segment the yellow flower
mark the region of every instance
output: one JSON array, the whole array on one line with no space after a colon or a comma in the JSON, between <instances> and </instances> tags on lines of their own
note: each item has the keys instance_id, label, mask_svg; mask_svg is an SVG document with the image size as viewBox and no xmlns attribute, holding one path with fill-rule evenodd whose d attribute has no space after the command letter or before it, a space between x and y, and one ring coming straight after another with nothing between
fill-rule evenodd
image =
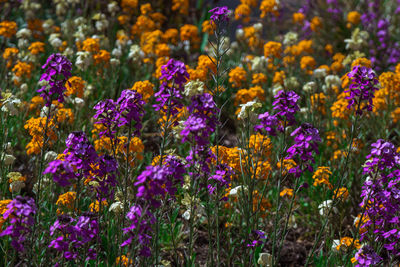
<instances>
[{"instance_id":1,"label":"yellow flower","mask_svg":"<svg viewBox=\"0 0 400 267\"><path fill-rule=\"evenodd\" d=\"M361 248L361 244L360 244L359 240L354 240L353 242L353 238L348 237L344 237L342 238L341 239L339 245L338 244L336 248L339 252L340 249L344 250L342 249L346 250L345 251L351 248L353 248L357 249L357 250Z\"/></svg>"},{"instance_id":2,"label":"yellow flower","mask_svg":"<svg viewBox=\"0 0 400 267\"><path fill-rule=\"evenodd\" d=\"M275 58L280 58L282 53L282 44L278 42L270 41L264 45L264 55L266 58L277 57Z\"/></svg>"},{"instance_id":3,"label":"yellow flower","mask_svg":"<svg viewBox=\"0 0 400 267\"><path fill-rule=\"evenodd\" d=\"M361 20L361 14L356 11L352 11L348 13L347 17L347 21L352 24L355 25L357 25Z\"/></svg>"},{"instance_id":4,"label":"yellow flower","mask_svg":"<svg viewBox=\"0 0 400 267\"><path fill-rule=\"evenodd\" d=\"M297 24L296 23L303 25L302 24L304 23L305 15L303 13L299 12L295 13L294 12L292 16L293 18L293 23Z\"/></svg>"},{"instance_id":5,"label":"yellow flower","mask_svg":"<svg viewBox=\"0 0 400 267\"><path fill-rule=\"evenodd\" d=\"M287 196L289 198L293 196L293 189L287 188L283 189L280 193L281 198L282 197Z\"/></svg>"},{"instance_id":6,"label":"yellow flower","mask_svg":"<svg viewBox=\"0 0 400 267\"><path fill-rule=\"evenodd\" d=\"M317 17L313 17L310 23L310 27L312 31L316 32L319 31L320 28L322 28L322 22L321 18L316 16Z\"/></svg>"},{"instance_id":7,"label":"yellow flower","mask_svg":"<svg viewBox=\"0 0 400 267\"><path fill-rule=\"evenodd\" d=\"M237 20L241 20L245 23L248 23L250 20L251 9L250 8L247 4L241 4L239 5L238 5L234 12L236 21Z\"/></svg>"},{"instance_id":8,"label":"yellow flower","mask_svg":"<svg viewBox=\"0 0 400 267\"><path fill-rule=\"evenodd\" d=\"M40 53L43 53L45 50L45 44L42 42L33 42L28 48L28 49L32 55L36 55Z\"/></svg>"},{"instance_id":9,"label":"yellow flower","mask_svg":"<svg viewBox=\"0 0 400 267\"><path fill-rule=\"evenodd\" d=\"M16 22L10 21L1 21L0 24L0 36L4 36L6 38L10 38L14 36L16 34L17 30L17 26Z\"/></svg>"},{"instance_id":10,"label":"yellow flower","mask_svg":"<svg viewBox=\"0 0 400 267\"><path fill-rule=\"evenodd\" d=\"M154 86L152 83L147 80L143 81L139 81L134 84L131 89L131 90L135 90L142 95L144 101L148 101L148 100L154 93L154 89L153 91Z\"/></svg>"},{"instance_id":11,"label":"yellow flower","mask_svg":"<svg viewBox=\"0 0 400 267\"><path fill-rule=\"evenodd\" d=\"M334 198L336 194L336 198L338 199L342 199L340 200L344 201L348 198L349 194L348 190L346 189L348 188L342 187L342 188L336 189L333 194L333 198Z\"/></svg>"},{"instance_id":12,"label":"yellow flower","mask_svg":"<svg viewBox=\"0 0 400 267\"><path fill-rule=\"evenodd\" d=\"M174 11L178 11L180 14L187 15L188 15L189 5L189 0L172 0L172 8L170 8Z\"/></svg>"},{"instance_id":13,"label":"yellow flower","mask_svg":"<svg viewBox=\"0 0 400 267\"><path fill-rule=\"evenodd\" d=\"M70 191L68 192L63 194L59 196L57 201L56 204L58 206L57 210L57 214L61 214L65 213L62 211L72 211L74 207L74 205L76 198L76 192Z\"/></svg>"},{"instance_id":14,"label":"yellow flower","mask_svg":"<svg viewBox=\"0 0 400 267\"><path fill-rule=\"evenodd\" d=\"M96 201L91 203L89 206L89 211L95 213L95 212L99 212L100 207L99 202L97 199ZM102 208L103 211L104 207L108 206L108 204L107 200L102 200L101 202Z\"/></svg>"},{"instance_id":15,"label":"yellow flower","mask_svg":"<svg viewBox=\"0 0 400 267\"><path fill-rule=\"evenodd\" d=\"M261 13L260 17L263 18L269 13L271 13L277 17L278 15L279 17L278 7L278 3L280 3L276 0L264 0L261 2L260 9Z\"/></svg>"},{"instance_id":16,"label":"yellow flower","mask_svg":"<svg viewBox=\"0 0 400 267\"><path fill-rule=\"evenodd\" d=\"M181 41L190 41L190 46L195 49L198 49L200 44L200 39L197 26L190 24L186 24L180 28L180 37Z\"/></svg>"},{"instance_id":17,"label":"yellow flower","mask_svg":"<svg viewBox=\"0 0 400 267\"><path fill-rule=\"evenodd\" d=\"M87 38L87 39L83 41L82 46L82 50L93 53L97 53L100 49L100 43L99 39L95 38Z\"/></svg>"},{"instance_id":18,"label":"yellow flower","mask_svg":"<svg viewBox=\"0 0 400 267\"><path fill-rule=\"evenodd\" d=\"M85 85L85 81L81 78L77 76L71 76L73 77L69 78L65 85L67 90L66 89L65 95L68 96L74 94L78 97L81 98L83 97Z\"/></svg>"},{"instance_id":19,"label":"yellow flower","mask_svg":"<svg viewBox=\"0 0 400 267\"><path fill-rule=\"evenodd\" d=\"M231 70L229 73L229 82L233 85L231 86L235 88L242 87L242 83L246 81L247 79L246 75L247 75L246 71L241 67L237 66L236 68L232 69Z\"/></svg>"},{"instance_id":20,"label":"yellow flower","mask_svg":"<svg viewBox=\"0 0 400 267\"><path fill-rule=\"evenodd\" d=\"M8 199L4 200L0 200L0 232L3 224L4 224L5 220L3 217L3 215L8 209L7 210L7 205L12 201L11 199Z\"/></svg>"},{"instance_id":21,"label":"yellow flower","mask_svg":"<svg viewBox=\"0 0 400 267\"><path fill-rule=\"evenodd\" d=\"M34 118L33 117L28 120L24 126L25 129L27 129L32 138L30 142L26 145L27 153L28 155L33 154L39 154L43 145L43 137L46 124L46 117L42 117ZM55 130L57 127L52 119L49 119L47 127L47 139L48 137L47 145L51 145L57 140L57 136Z\"/></svg>"},{"instance_id":22,"label":"yellow flower","mask_svg":"<svg viewBox=\"0 0 400 267\"><path fill-rule=\"evenodd\" d=\"M314 173L312 179L313 177L314 181L313 186L318 186L322 184L323 184L327 185L331 190L333 187L329 181L329 178L332 173L330 170L330 168L328 167L320 166L322 167L318 167L318 168Z\"/></svg>"},{"instance_id":23,"label":"yellow flower","mask_svg":"<svg viewBox=\"0 0 400 267\"><path fill-rule=\"evenodd\" d=\"M267 76L265 74L261 73L254 73L252 76L252 84L258 85L256 84L262 84L267 82Z\"/></svg>"}]
</instances>

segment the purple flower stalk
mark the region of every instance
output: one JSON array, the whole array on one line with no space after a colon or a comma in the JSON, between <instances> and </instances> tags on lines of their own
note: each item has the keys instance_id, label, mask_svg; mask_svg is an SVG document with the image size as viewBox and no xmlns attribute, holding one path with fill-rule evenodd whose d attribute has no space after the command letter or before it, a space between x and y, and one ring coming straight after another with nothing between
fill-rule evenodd
<instances>
[{"instance_id":1,"label":"purple flower stalk","mask_svg":"<svg viewBox=\"0 0 400 267\"><path fill-rule=\"evenodd\" d=\"M59 252L62 252L64 258L69 261L77 260L77 263L86 256L85 260L96 259L97 255L94 248L89 248L98 240L99 226L97 220L92 214L88 213L81 216L77 220L67 215L60 215L58 218L50 228L50 236L54 236L57 232L59 234L55 239L51 241L49 247L55 249Z\"/></svg>"},{"instance_id":2,"label":"purple flower stalk","mask_svg":"<svg viewBox=\"0 0 400 267\"><path fill-rule=\"evenodd\" d=\"M210 20L216 23L219 22L225 22L229 21L229 14L230 12L227 6L222 6L224 7L216 7L208 11L211 13Z\"/></svg>"},{"instance_id":3,"label":"purple flower stalk","mask_svg":"<svg viewBox=\"0 0 400 267\"><path fill-rule=\"evenodd\" d=\"M140 255L146 257L151 257L151 252L149 247L151 244L151 236L152 230L151 225L155 224L156 220L154 216L149 210L143 211L142 207L138 205L133 205L130 209L126 216L132 224L128 227L123 229L124 234L129 234L129 238L121 244L121 248L128 245L131 246L137 245L140 249Z\"/></svg>"},{"instance_id":4,"label":"purple flower stalk","mask_svg":"<svg viewBox=\"0 0 400 267\"><path fill-rule=\"evenodd\" d=\"M118 121L117 126L119 127L131 124L133 121L135 124L135 129L134 134L138 136L142 127L142 123L141 122L145 112L143 107L145 104L144 100L142 100L142 95L136 91L128 90L129 89L121 91L121 96L117 99L118 110L116 120Z\"/></svg>"},{"instance_id":5,"label":"purple flower stalk","mask_svg":"<svg viewBox=\"0 0 400 267\"><path fill-rule=\"evenodd\" d=\"M360 227L365 230L361 234L360 241L367 244L359 250L356 256L359 266L367 266L377 264L383 261L382 265L391 262L391 259L397 257L400 252L400 247L398 241L400 237L400 231L399 227L400 219L399 213L400 207L400 164L399 155L396 151L395 146L391 143L383 140L379 140L372 145L371 153L367 157L367 162L363 173L370 176L364 183L361 195L362 199L360 206L365 208L365 212L363 215L366 220ZM378 255L372 248L378 243L382 248Z\"/></svg>"},{"instance_id":6,"label":"purple flower stalk","mask_svg":"<svg viewBox=\"0 0 400 267\"><path fill-rule=\"evenodd\" d=\"M374 92L379 89L376 86L378 83L376 76L372 69L367 67L356 65L348 75L352 82L349 87L349 89L343 92L350 92L350 96L345 98L349 100L347 108L350 109L354 107L356 108L356 115L362 115L362 110L367 109L368 111L372 111L373 105ZM367 102L363 108L362 104L363 100Z\"/></svg>"},{"instance_id":7,"label":"purple flower stalk","mask_svg":"<svg viewBox=\"0 0 400 267\"><path fill-rule=\"evenodd\" d=\"M278 125L278 120L276 115L272 115L268 113L270 112L266 112L257 116L260 121L260 124L255 126L254 129L256 131L262 131L262 130L266 131L268 135L275 136L276 136L276 128Z\"/></svg>"},{"instance_id":8,"label":"purple flower stalk","mask_svg":"<svg viewBox=\"0 0 400 267\"><path fill-rule=\"evenodd\" d=\"M67 80L71 77L72 64L66 57L58 53L50 55L46 62L41 68L46 70L42 75L39 81L46 81L48 84L41 87L37 92L41 93L41 97L46 101L45 105L50 106L53 99L53 96L57 97L58 102L62 103L64 100L65 84ZM62 76L62 79L59 77Z\"/></svg>"},{"instance_id":9,"label":"purple flower stalk","mask_svg":"<svg viewBox=\"0 0 400 267\"><path fill-rule=\"evenodd\" d=\"M170 59L166 65L162 66L161 71L161 75L160 80L163 81L158 92L155 95L157 104L153 105L156 111L160 110L166 114L167 114L169 110L171 116L178 114L178 109L183 106L181 102L183 98L182 94L184 90L184 85L187 81L189 79L189 75L183 62L174 59Z\"/></svg>"},{"instance_id":10,"label":"purple flower stalk","mask_svg":"<svg viewBox=\"0 0 400 267\"><path fill-rule=\"evenodd\" d=\"M34 214L36 214L37 209L33 198L28 197L16 196L7 206L7 211L3 215L3 219L9 219L10 224L5 230L0 233L0 237L6 236L10 236L12 240L11 245L19 252L25 252L24 244L32 230L32 226L34 225Z\"/></svg>"},{"instance_id":11,"label":"purple flower stalk","mask_svg":"<svg viewBox=\"0 0 400 267\"><path fill-rule=\"evenodd\" d=\"M99 133L100 137L105 136L109 137L111 140L115 138L118 122L118 116L119 118L118 112L117 105L114 100L110 99L106 99L96 104L94 108L96 112L93 118L97 120L95 123L104 125L106 129L103 131Z\"/></svg>"},{"instance_id":12,"label":"purple flower stalk","mask_svg":"<svg viewBox=\"0 0 400 267\"><path fill-rule=\"evenodd\" d=\"M174 156L169 155L163 160L163 164L154 166L151 165L146 167L146 169L137 177L137 181L133 184L138 187L136 196L140 199L142 199L150 202L151 206L156 208L160 206L160 202L159 197L163 198L168 193L170 197L174 197L177 190L177 187L182 185L184 180L183 175L185 172L184 166L180 160Z\"/></svg>"},{"instance_id":13,"label":"purple flower stalk","mask_svg":"<svg viewBox=\"0 0 400 267\"><path fill-rule=\"evenodd\" d=\"M322 141L319 135L319 131L309 123L304 123L290 134L294 137L294 143L287 151L288 156L285 158L290 159L298 159L297 167L291 169L288 173L294 173L298 178L304 170L307 169L311 172L313 171L311 164L315 162L313 155L313 152L317 154L319 153L318 147L318 143ZM304 169L300 169L302 165Z\"/></svg>"},{"instance_id":14,"label":"purple flower stalk","mask_svg":"<svg viewBox=\"0 0 400 267\"><path fill-rule=\"evenodd\" d=\"M278 92L278 94L274 96L275 100L273 103L273 109L277 111L276 115L280 120L285 121L286 121L286 126L290 126L295 124L296 122L294 115L300 109L297 103L300 97L294 92L292 91L286 91L282 90ZM278 129L282 131L285 129Z\"/></svg>"}]
</instances>

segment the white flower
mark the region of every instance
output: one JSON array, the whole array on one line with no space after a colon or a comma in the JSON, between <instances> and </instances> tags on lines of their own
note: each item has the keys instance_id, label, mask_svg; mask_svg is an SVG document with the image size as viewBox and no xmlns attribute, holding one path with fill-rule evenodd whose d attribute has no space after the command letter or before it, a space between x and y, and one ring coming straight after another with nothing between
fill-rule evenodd
<instances>
[{"instance_id":1,"label":"white flower","mask_svg":"<svg viewBox=\"0 0 400 267\"><path fill-rule=\"evenodd\" d=\"M298 34L294 32L287 32L289 33L285 34L284 38L283 43L285 46L289 46L295 44L297 42L298 38Z\"/></svg>"},{"instance_id":2,"label":"white flower","mask_svg":"<svg viewBox=\"0 0 400 267\"><path fill-rule=\"evenodd\" d=\"M54 34L51 34L49 38L49 42L51 45L52 46L56 49L60 48L62 45L62 40L59 38L60 34L56 33L52 33Z\"/></svg>"},{"instance_id":3,"label":"white flower","mask_svg":"<svg viewBox=\"0 0 400 267\"><path fill-rule=\"evenodd\" d=\"M202 94L204 90L204 84L202 81L198 80L194 81L192 81L188 82L185 86L184 95L191 97L198 94Z\"/></svg>"},{"instance_id":4,"label":"white flower","mask_svg":"<svg viewBox=\"0 0 400 267\"><path fill-rule=\"evenodd\" d=\"M306 92L311 93L316 89L316 83L313 81L307 83L303 86L303 90Z\"/></svg>"},{"instance_id":5,"label":"white flower","mask_svg":"<svg viewBox=\"0 0 400 267\"><path fill-rule=\"evenodd\" d=\"M272 266L272 255L268 253L260 253L259 256L257 263L264 267L268 267Z\"/></svg>"},{"instance_id":6,"label":"white flower","mask_svg":"<svg viewBox=\"0 0 400 267\"><path fill-rule=\"evenodd\" d=\"M323 78L327 75L326 69L324 68L317 68L319 69L315 69L313 72L313 76L316 78L322 79Z\"/></svg>"},{"instance_id":7,"label":"white flower","mask_svg":"<svg viewBox=\"0 0 400 267\"><path fill-rule=\"evenodd\" d=\"M290 90L293 90L299 87L300 85L300 83L299 83L297 78L294 76L292 76L284 80L285 87Z\"/></svg>"},{"instance_id":8,"label":"white flower","mask_svg":"<svg viewBox=\"0 0 400 267\"><path fill-rule=\"evenodd\" d=\"M329 75L325 77L325 84L327 88L333 88L331 87L335 86L339 87L341 85L341 81L339 76L335 75Z\"/></svg>"},{"instance_id":9,"label":"white flower","mask_svg":"<svg viewBox=\"0 0 400 267\"><path fill-rule=\"evenodd\" d=\"M9 115L13 116L18 114L18 109L21 104L21 100L12 95L5 100L3 101L1 109L4 113L5 112L9 113Z\"/></svg>"},{"instance_id":10,"label":"white flower","mask_svg":"<svg viewBox=\"0 0 400 267\"><path fill-rule=\"evenodd\" d=\"M115 202L110 205L109 212L113 212L117 214L121 214L123 211L123 203L119 201Z\"/></svg>"},{"instance_id":11,"label":"white flower","mask_svg":"<svg viewBox=\"0 0 400 267\"><path fill-rule=\"evenodd\" d=\"M121 57L122 53L121 48L119 47L117 47L113 49L111 53L114 57L118 58Z\"/></svg>"},{"instance_id":12,"label":"white flower","mask_svg":"<svg viewBox=\"0 0 400 267\"><path fill-rule=\"evenodd\" d=\"M140 48L140 46L135 44L130 47L130 52L129 50L128 58L132 59L134 61L139 61L144 55L143 51Z\"/></svg>"},{"instance_id":13,"label":"white flower","mask_svg":"<svg viewBox=\"0 0 400 267\"><path fill-rule=\"evenodd\" d=\"M121 65L120 64L120 60L115 58L111 58L110 60L110 64L114 67Z\"/></svg>"},{"instance_id":14,"label":"white flower","mask_svg":"<svg viewBox=\"0 0 400 267\"><path fill-rule=\"evenodd\" d=\"M76 97L73 102L74 102L75 105L79 108L81 108L85 105L85 101L82 99L78 97Z\"/></svg>"},{"instance_id":15,"label":"white flower","mask_svg":"<svg viewBox=\"0 0 400 267\"><path fill-rule=\"evenodd\" d=\"M340 240L336 239L334 239L332 245L332 250L336 252L337 252L337 247L340 243Z\"/></svg>"},{"instance_id":16,"label":"white flower","mask_svg":"<svg viewBox=\"0 0 400 267\"><path fill-rule=\"evenodd\" d=\"M243 186L238 186L234 187L234 188L230 190L229 195L233 197L235 197L243 190L245 193L247 190L247 188Z\"/></svg>"},{"instance_id":17,"label":"white flower","mask_svg":"<svg viewBox=\"0 0 400 267\"><path fill-rule=\"evenodd\" d=\"M240 28L236 30L236 39L242 39L244 36L244 30Z\"/></svg>"},{"instance_id":18,"label":"white flower","mask_svg":"<svg viewBox=\"0 0 400 267\"><path fill-rule=\"evenodd\" d=\"M109 11L114 17L115 13L117 13L119 11L119 7L117 2L115 1L112 2L107 5L108 12Z\"/></svg>"},{"instance_id":19,"label":"white flower","mask_svg":"<svg viewBox=\"0 0 400 267\"><path fill-rule=\"evenodd\" d=\"M10 189L12 193L18 193L22 190L21 189L25 187L25 183L22 181L17 180L19 181L14 181L11 183L10 184Z\"/></svg>"},{"instance_id":20,"label":"white flower","mask_svg":"<svg viewBox=\"0 0 400 267\"><path fill-rule=\"evenodd\" d=\"M318 206L318 209L321 216L327 216L329 211L331 208L333 201L331 200L327 200L323 202ZM333 207L332 210L335 213L339 212L338 211L336 207Z\"/></svg>"},{"instance_id":21,"label":"white flower","mask_svg":"<svg viewBox=\"0 0 400 267\"><path fill-rule=\"evenodd\" d=\"M266 70L267 62L266 58L263 56L261 57L255 57L251 60L252 70L256 71L257 72L264 72Z\"/></svg>"},{"instance_id":22,"label":"white flower","mask_svg":"<svg viewBox=\"0 0 400 267\"><path fill-rule=\"evenodd\" d=\"M190 217L191 215L190 210L186 210L182 215L183 218L188 221L189 219L190 221Z\"/></svg>"},{"instance_id":23,"label":"white flower","mask_svg":"<svg viewBox=\"0 0 400 267\"><path fill-rule=\"evenodd\" d=\"M5 156L4 154L4 163L6 166L11 165L13 164L16 158L14 156L10 154L6 154Z\"/></svg>"},{"instance_id":24,"label":"white flower","mask_svg":"<svg viewBox=\"0 0 400 267\"><path fill-rule=\"evenodd\" d=\"M244 120L248 118L250 118L250 120L252 120L258 115L255 112L256 109L262 107L262 104L256 101L251 101L240 105L241 107L238 117L240 120Z\"/></svg>"},{"instance_id":25,"label":"white flower","mask_svg":"<svg viewBox=\"0 0 400 267\"><path fill-rule=\"evenodd\" d=\"M262 23L257 23L253 25L254 30L257 32L262 32L263 27Z\"/></svg>"},{"instance_id":26,"label":"white flower","mask_svg":"<svg viewBox=\"0 0 400 267\"><path fill-rule=\"evenodd\" d=\"M91 64L92 58L91 54L89 52L85 51L81 51L77 52L77 57L75 65L76 65L78 69L82 70L86 70L89 66Z\"/></svg>"},{"instance_id":27,"label":"white flower","mask_svg":"<svg viewBox=\"0 0 400 267\"><path fill-rule=\"evenodd\" d=\"M48 161L52 161L56 159L58 154L56 152L52 151L48 151L45 155L44 159L46 160L44 161L50 162Z\"/></svg>"},{"instance_id":28,"label":"white flower","mask_svg":"<svg viewBox=\"0 0 400 267\"><path fill-rule=\"evenodd\" d=\"M24 28L20 30L16 33L16 37L19 39L21 38L25 39L29 39L30 38L32 34L31 30L27 29L28 28Z\"/></svg>"}]
</instances>

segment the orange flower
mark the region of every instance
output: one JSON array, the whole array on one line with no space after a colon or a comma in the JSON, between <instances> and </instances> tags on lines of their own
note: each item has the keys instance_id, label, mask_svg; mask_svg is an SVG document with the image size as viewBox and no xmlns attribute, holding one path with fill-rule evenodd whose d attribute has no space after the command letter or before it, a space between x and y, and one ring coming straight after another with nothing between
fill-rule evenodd
<instances>
[{"instance_id":1,"label":"orange flower","mask_svg":"<svg viewBox=\"0 0 400 267\"><path fill-rule=\"evenodd\" d=\"M1 22L0 23L0 36L4 36L6 38L11 38L16 34L17 30L17 26L16 22L10 21L3 21Z\"/></svg>"}]
</instances>

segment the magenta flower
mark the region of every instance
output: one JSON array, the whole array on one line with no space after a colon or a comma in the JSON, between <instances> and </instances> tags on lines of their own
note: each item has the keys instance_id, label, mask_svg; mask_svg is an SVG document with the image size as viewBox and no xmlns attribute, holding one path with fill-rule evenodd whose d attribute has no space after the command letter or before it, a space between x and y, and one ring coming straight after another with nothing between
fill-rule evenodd
<instances>
[{"instance_id":1,"label":"magenta flower","mask_svg":"<svg viewBox=\"0 0 400 267\"><path fill-rule=\"evenodd\" d=\"M25 252L24 244L32 230L32 227L34 223L34 214L36 214L37 209L33 198L28 197L16 196L7 206L7 211L3 215L3 219L9 219L10 225L4 230L0 233L0 237L9 236L11 237L11 245L19 252Z\"/></svg>"},{"instance_id":2,"label":"magenta flower","mask_svg":"<svg viewBox=\"0 0 400 267\"><path fill-rule=\"evenodd\" d=\"M349 100L347 108L350 109L355 107L357 115L362 115L362 110L367 109L368 111L372 111L373 105L374 92L379 89L376 86L378 83L375 73L369 68L362 66L356 65L348 75L352 82L349 87L349 89L343 92L350 92L350 96L345 98ZM366 101L366 104L363 108L362 103L364 101Z\"/></svg>"},{"instance_id":3,"label":"magenta flower","mask_svg":"<svg viewBox=\"0 0 400 267\"><path fill-rule=\"evenodd\" d=\"M209 9L209 13L211 13L211 17L210 18L213 22L228 21L229 21L229 14L230 12L227 6L222 6L224 7L216 7L210 10Z\"/></svg>"},{"instance_id":4,"label":"magenta flower","mask_svg":"<svg viewBox=\"0 0 400 267\"><path fill-rule=\"evenodd\" d=\"M58 54L53 54L48 58L46 62L42 67L45 71L42 75L39 81L45 81L49 84L41 87L37 92L41 93L40 97L41 96L45 101L46 106L50 106L53 99L53 96L57 97L58 102L62 103L64 101L65 83L71 76L72 63L63 55L56 53Z\"/></svg>"}]
</instances>

